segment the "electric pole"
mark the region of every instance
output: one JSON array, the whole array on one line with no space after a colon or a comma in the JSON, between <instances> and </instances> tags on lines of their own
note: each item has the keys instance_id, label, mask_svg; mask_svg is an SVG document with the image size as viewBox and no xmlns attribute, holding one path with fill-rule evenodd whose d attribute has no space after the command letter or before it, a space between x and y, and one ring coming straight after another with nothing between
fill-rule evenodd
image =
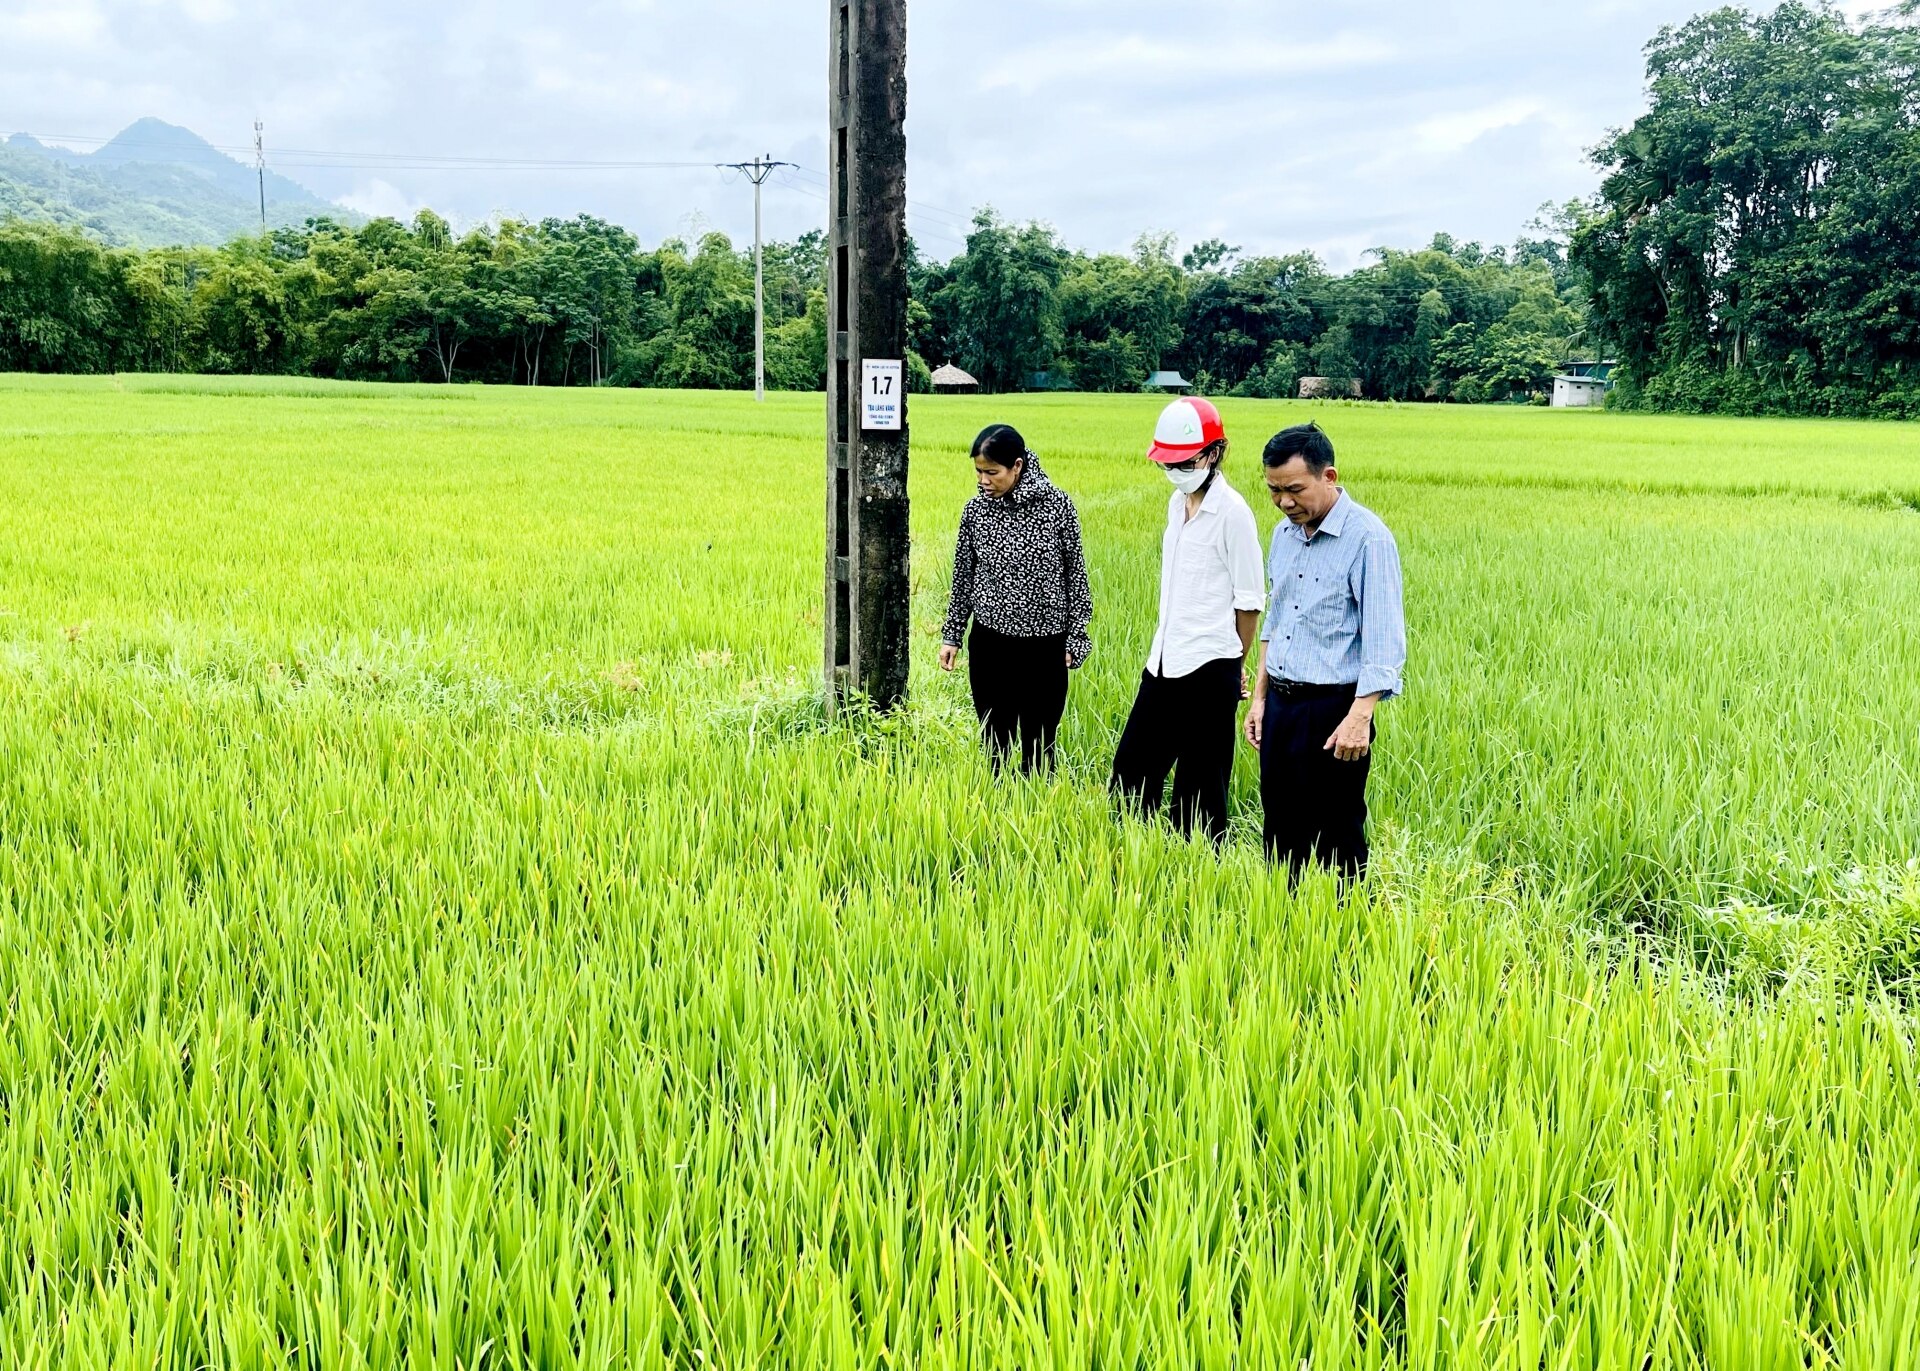
<instances>
[{"instance_id":1,"label":"electric pole","mask_svg":"<svg viewBox=\"0 0 1920 1371\"><path fill-rule=\"evenodd\" d=\"M765 394L764 365L764 286L762 252L762 185L775 168L796 164L774 161L768 154L751 162L723 164L748 176L754 187L755 335L755 400L763 403Z\"/></svg>"},{"instance_id":2,"label":"electric pole","mask_svg":"<svg viewBox=\"0 0 1920 1371\"><path fill-rule=\"evenodd\" d=\"M829 0L832 42L829 51L829 308L825 666L828 694L837 701L857 694L883 710L903 702L907 689L911 598L909 576L907 398L904 393L908 291L906 268L906 0Z\"/></svg>"},{"instance_id":3,"label":"electric pole","mask_svg":"<svg viewBox=\"0 0 1920 1371\"><path fill-rule=\"evenodd\" d=\"M259 192L259 203L261 227L263 235L267 232L267 220L264 187L264 165L263 122L254 120L256 169Z\"/></svg>"}]
</instances>

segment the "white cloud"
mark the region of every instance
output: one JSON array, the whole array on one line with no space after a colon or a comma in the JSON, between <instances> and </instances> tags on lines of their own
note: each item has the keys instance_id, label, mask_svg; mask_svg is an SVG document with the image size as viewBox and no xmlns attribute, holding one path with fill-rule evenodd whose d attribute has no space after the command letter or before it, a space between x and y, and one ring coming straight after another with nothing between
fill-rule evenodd
<instances>
[{"instance_id":1,"label":"white cloud","mask_svg":"<svg viewBox=\"0 0 1920 1371\"><path fill-rule=\"evenodd\" d=\"M1340 265L1368 246L1419 244L1439 229L1488 242L1510 239L1540 203L1590 192L1598 180L1583 151L1644 107L1642 44L1663 24L1683 21L1707 0L1596 0L1595 7L1542 8L1528 0L1358 0L1335 8L1299 0L1212 0L1204 7L1169 7L1165 0L914 0L909 68L910 226L934 254L954 251L976 206L1053 222L1070 244L1123 251L1145 226L1166 226L1187 242L1216 234L1251 251L1319 250ZM288 150L616 161L730 161L762 151L825 169L826 11L808 0L581 0L544 7L490 0L435 7L366 0L237 8L237 0L0 0L0 118L25 131L109 136L143 114L187 125L219 145L250 143L252 119L264 118L270 164L363 212L409 216L424 204L465 223L511 203L522 216L604 214L656 243L694 215L739 241L751 233L751 193L714 171L456 170L365 158L327 169ZM768 185L767 231L787 237L824 222L818 180Z\"/></svg>"},{"instance_id":2,"label":"white cloud","mask_svg":"<svg viewBox=\"0 0 1920 1371\"><path fill-rule=\"evenodd\" d=\"M1182 90L1199 94L1227 79L1255 77L1282 81L1286 73L1301 70L1344 70L1386 63L1399 53L1398 43L1381 35L1352 32L1322 40L1282 39L1254 36L1226 44L1137 33L1104 38L1081 35L1050 42L1023 52L1017 62L990 65L978 83L983 92L1010 88L1028 92L1056 90L1094 81L1107 82L1106 91Z\"/></svg>"},{"instance_id":3,"label":"white cloud","mask_svg":"<svg viewBox=\"0 0 1920 1371\"><path fill-rule=\"evenodd\" d=\"M98 6L87 0L64 0L58 5L27 4L17 8L11 5L0 6L0 50L11 50L24 57L35 50L81 49L98 41L104 32L106 21Z\"/></svg>"},{"instance_id":4,"label":"white cloud","mask_svg":"<svg viewBox=\"0 0 1920 1371\"><path fill-rule=\"evenodd\" d=\"M422 209L427 207L425 203L410 196L386 180L375 178L356 184L347 194L338 197L338 203L349 209L369 217L390 217L404 222L409 221Z\"/></svg>"},{"instance_id":5,"label":"white cloud","mask_svg":"<svg viewBox=\"0 0 1920 1371\"><path fill-rule=\"evenodd\" d=\"M1526 98L1515 98L1480 107L1433 116L1423 120L1413 128L1414 141L1419 150L1429 153L1450 153L1465 149L1488 133L1526 123L1543 113L1545 108L1539 101Z\"/></svg>"}]
</instances>

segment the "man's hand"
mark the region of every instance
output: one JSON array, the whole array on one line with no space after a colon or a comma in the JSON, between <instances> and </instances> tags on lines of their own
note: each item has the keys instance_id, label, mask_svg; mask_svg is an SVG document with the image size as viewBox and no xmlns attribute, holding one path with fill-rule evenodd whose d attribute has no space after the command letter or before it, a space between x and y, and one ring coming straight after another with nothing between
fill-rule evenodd
<instances>
[{"instance_id":1,"label":"man's hand","mask_svg":"<svg viewBox=\"0 0 1920 1371\"><path fill-rule=\"evenodd\" d=\"M950 672L954 670L957 661L959 650L955 645L942 643L939 652L939 664L942 671Z\"/></svg>"},{"instance_id":2,"label":"man's hand","mask_svg":"<svg viewBox=\"0 0 1920 1371\"><path fill-rule=\"evenodd\" d=\"M1243 666L1240 681L1240 699L1245 702L1251 698L1250 675L1248 669Z\"/></svg>"},{"instance_id":3,"label":"man's hand","mask_svg":"<svg viewBox=\"0 0 1920 1371\"><path fill-rule=\"evenodd\" d=\"M1346 715L1322 748L1332 751L1337 760L1350 762L1364 759L1369 754L1372 738L1372 714L1356 711Z\"/></svg>"},{"instance_id":4,"label":"man's hand","mask_svg":"<svg viewBox=\"0 0 1920 1371\"><path fill-rule=\"evenodd\" d=\"M1243 727L1244 736L1249 746L1256 752L1260 750L1264 731L1264 718L1266 694L1263 690L1253 695Z\"/></svg>"}]
</instances>

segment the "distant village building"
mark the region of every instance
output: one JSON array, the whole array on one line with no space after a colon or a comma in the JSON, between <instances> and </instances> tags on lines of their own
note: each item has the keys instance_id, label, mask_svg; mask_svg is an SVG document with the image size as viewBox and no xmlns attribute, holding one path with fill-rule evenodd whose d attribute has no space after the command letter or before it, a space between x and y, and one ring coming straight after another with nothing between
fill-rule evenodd
<instances>
[{"instance_id":1,"label":"distant village building","mask_svg":"<svg viewBox=\"0 0 1920 1371\"><path fill-rule=\"evenodd\" d=\"M1345 398L1360 399L1363 393L1361 383L1358 379L1340 379L1316 376L1301 377L1297 397L1304 400Z\"/></svg>"},{"instance_id":2,"label":"distant village building","mask_svg":"<svg viewBox=\"0 0 1920 1371\"><path fill-rule=\"evenodd\" d=\"M1610 374L1615 362L1611 359L1594 361L1575 360L1564 363L1561 372L1554 377L1551 403L1552 407L1592 407L1603 403L1605 395L1612 387Z\"/></svg>"},{"instance_id":3,"label":"distant village building","mask_svg":"<svg viewBox=\"0 0 1920 1371\"><path fill-rule=\"evenodd\" d=\"M1191 391L1194 386L1177 371L1160 370L1154 372L1147 378L1145 385L1148 390L1173 391Z\"/></svg>"},{"instance_id":4,"label":"distant village building","mask_svg":"<svg viewBox=\"0 0 1920 1371\"><path fill-rule=\"evenodd\" d=\"M1590 407L1602 404L1609 385L1606 381L1598 378L1563 375L1554 376L1551 403L1552 407Z\"/></svg>"},{"instance_id":5,"label":"distant village building","mask_svg":"<svg viewBox=\"0 0 1920 1371\"><path fill-rule=\"evenodd\" d=\"M976 379L950 362L931 373L931 382L936 391L944 389L953 390L977 388L979 384Z\"/></svg>"}]
</instances>

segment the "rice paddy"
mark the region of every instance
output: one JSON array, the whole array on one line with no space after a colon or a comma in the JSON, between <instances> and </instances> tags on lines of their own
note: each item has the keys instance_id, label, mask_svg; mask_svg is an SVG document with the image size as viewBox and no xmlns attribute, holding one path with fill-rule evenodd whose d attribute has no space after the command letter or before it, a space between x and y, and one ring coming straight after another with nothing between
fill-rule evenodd
<instances>
[{"instance_id":1,"label":"rice paddy","mask_svg":"<svg viewBox=\"0 0 1920 1371\"><path fill-rule=\"evenodd\" d=\"M1259 861L1252 754L1239 762L1236 835L1224 856L1110 815L1104 773L1152 628L1165 483L1140 458L1154 397L914 400L916 678L904 715L829 723L818 706L822 460L817 397L412 388L181 379L0 379L0 1357L22 1367L1262 1367L1915 1366L1920 1345L1920 1090L1911 1038L1920 953L1920 430L1891 425L1676 419L1498 409L1224 403L1234 479L1260 512L1259 443L1309 412L1333 434L1349 486L1396 529L1408 578L1408 693L1384 708L1372 791L1378 874L1358 896L1316 880L1290 894ZM932 665L972 433L993 419L1016 423L1080 507L1096 603L1094 659L1077 675L1054 779L994 783L976 749L963 683Z\"/></svg>"}]
</instances>

